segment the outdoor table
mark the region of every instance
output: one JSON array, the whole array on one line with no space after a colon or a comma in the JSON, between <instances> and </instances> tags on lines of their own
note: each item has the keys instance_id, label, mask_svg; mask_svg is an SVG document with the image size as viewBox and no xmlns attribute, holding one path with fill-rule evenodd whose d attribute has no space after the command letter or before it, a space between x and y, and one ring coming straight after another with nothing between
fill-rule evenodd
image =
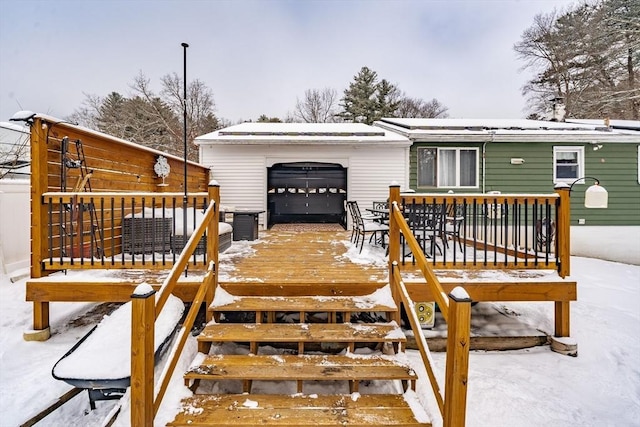
<instances>
[{"instance_id":1,"label":"outdoor table","mask_svg":"<svg viewBox=\"0 0 640 427\"><path fill-rule=\"evenodd\" d=\"M237 209L237 210L232 211L233 215L233 241L246 240L252 241L258 239L258 222L259 214L264 213L264 210Z\"/></svg>"},{"instance_id":2,"label":"outdoor table","mask_svg":"<svg viewBox=\"0 0 640 427\"><path fill-rule=\"evenodd\" d=\"M366 208L366 211L370 212L374 217L373 219L378 222L385 224L388 224L389 216L389 209L387 208Z\"/></svg>"}]
</instances>

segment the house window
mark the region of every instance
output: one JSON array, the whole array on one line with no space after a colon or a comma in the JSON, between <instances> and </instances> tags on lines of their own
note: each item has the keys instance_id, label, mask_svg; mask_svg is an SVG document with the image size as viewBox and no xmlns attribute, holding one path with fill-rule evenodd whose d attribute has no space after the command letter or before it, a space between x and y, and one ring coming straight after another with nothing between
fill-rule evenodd
<instances>
[{"instance_id":1,"label":"house window","mask_svg":"<svg viewBox=\"0 0 640 427\"><path fill-rule=\"evenodd\" d=\"M449 188L464 187L477 187L478 177L478 148L446 148L418 147L417 151L418 161L418 187L445 187Z\"/></svg>"},{"instance_id":2,"label":"house window","mask_svg":"<svg viewBox=\"0 0 640 427\"><path fill-rule=\"evenodd\" d=\"M562 182L571 183L584 176L584 147L566 147L558 146L554 148L554 183Z\"/></svg>"}]
</instances>

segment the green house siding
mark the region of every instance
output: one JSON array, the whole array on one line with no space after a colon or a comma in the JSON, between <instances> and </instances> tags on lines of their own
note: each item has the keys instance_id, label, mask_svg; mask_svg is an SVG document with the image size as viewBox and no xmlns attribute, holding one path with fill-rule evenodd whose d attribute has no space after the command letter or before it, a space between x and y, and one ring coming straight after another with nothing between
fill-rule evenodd
<instances>
[{"instance_id":1,"label":"green house siding","mask_svg":"<svg viewBox=\"0 0 640 427\"><path fill-rule=\"evenodd\" d=\"M426 188L417 188L417 147L478 147L480 151L478 189L462 189L453 191L467 193L497 191L504 193L549 193L554 191L553 172L553 154L554 146L569 146L584 147L584 176L597 178L609 194L609 205L607 209L584 209L584 190L594 183L594 179L587 179L584 184L575 184L571 193L572 206L571 225L578 225L578 220L583 218L585 225L640 225L640 185L638 181L638 145L626 143L604 143L600 149L594 150L591 144L560 142L513 143L505 142L484 144L485 156L484 162L485 173L483 178L482 144L458 143L429 143L415 142L410 151L410 187L419 192L446 192L450 189ZM511 158L524 160L524 164L511 164Z\"/></svg>"},{"instance_id":2,"label":"green house siding","mask_svg":"<svg viewBox=\"0 0 640 427\"><path fill-rule=\"evenodd\" d=\"M548 193L554 191L552 162L553 158L553 144L539 144L493 143L486 146L485 162L486 166L485 187L486 191L500 191L504 193ZM511 158L523 159L524 163L520 165L511 165Z\"/></svg>"}]
</instances>

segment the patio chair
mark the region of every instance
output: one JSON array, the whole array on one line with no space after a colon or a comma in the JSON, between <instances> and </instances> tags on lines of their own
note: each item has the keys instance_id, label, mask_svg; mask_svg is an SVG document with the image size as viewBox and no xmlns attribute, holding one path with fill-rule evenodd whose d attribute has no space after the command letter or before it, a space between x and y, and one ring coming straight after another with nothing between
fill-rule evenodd
<instances>
[{"instance_id":1,"label":"patio chair","mask_svg":"<svg viewBox=\"0 0 640 427\"><path fill-rule=\"evenodd\" d=\"M444 245L448 248L448 244L447 239L450 237L455 242L457 241L460 249L462 252L462 240L460 235L460 231L465 219L466 209L464 205L452 205L452 204L447 207L446 211L445 222L444 220L442 231L444 235L443 238Z\"/></svg>"},{"instance_id":2,"label":"patio chair","mask_svg":"<svg viewBox=\"0 0 640 427\"><path fill-rule=\"evenodd\" d=\"M408 223L416 239L427 257L434 257L436 249L441 255L443 252L441 247L435 240L439 238L444 241L444 218L445 214L441 205L409 205L405 207L405 214Z\"/></svg>"},{"instance_id":3,"label":"patio chair","mask_svg":"<svg viewBox=\"0 0 640 427\"><path fill-rule=\"evenodd\" d=\"M362 252L363 245L366 238L367 232L370 235L369 242L373 240L380 243L383 248L385 247L385 238L389 230L389 226L371 219L364 219L356 201L347 201L347 206L350 212L352 220L352 236L351 241L358 245L360 242L360 252Z\"/></svg>"}]
</instances>

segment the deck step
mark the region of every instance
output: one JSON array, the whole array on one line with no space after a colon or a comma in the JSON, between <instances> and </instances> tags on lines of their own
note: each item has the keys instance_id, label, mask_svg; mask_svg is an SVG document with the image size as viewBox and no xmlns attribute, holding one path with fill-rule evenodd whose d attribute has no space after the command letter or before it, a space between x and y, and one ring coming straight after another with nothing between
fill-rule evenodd
<instances>
[{"instance_id":1,"label":"deck step","mask_svg":"<svg viewBox=\"0 0 640 427\"><path fill-rule=\"evenodd\" d=\"M198 342L263 342L276 343L280 342L319 343L336 343L371 342L382 343L386 342L397 343L406 343L406 336L394 321L389 323L261 323L252 324L229 323L208 323L198 336Z\"/></svg>"},{"instance_id":2,"label":"deck step","mask_svg":"<svg viewBox=\"0 0 640 427\"><path fill-rule=\"evenodd\" d=\"M398 310L389 292L388 300L378 301L367 296L357 297L335 297L301 296L292 297L276 296L263 297L255 296L233 296L229 298L214 298L209 310L214 312L227 311L281 312L304 312L308 313L321 312L329 313L360 312L372 311L390 313ZM216 290L216 296L220 295Z\"/></svg>"},{"instance_id":3,"label":"deck step","mask_svg":"<svg viewBox=\"0 0 640 427\"><path fill-rule=\"evenodd\" d=\"M401 380L405 384L410 381L411 389L415 389L416 374L409 365L401 363L395 356L367 355L354 356L334 355L253 355L207 355L197 366L193 366L184 376L187 385L192 381L205 380L304 381L325 380L345 380L351 382L352 390L357 390L358 381L373 380ZM300 383L298 391L302 392Z\"/></svg>"},{"instance_id":4,"label":"deck step","mask_svg":"<svg viewBox=\"0 0 640 427\"><path fill-rule=\"evenodd\" d=\"M216 426L255 426L259 425L280 426L339 426L343 425L354 426L430 426L430 423L418 421L404 395L362 395L355 393L343 395L196 395L183 400L181 410L173 421L166 425L171 427Z\"/></svg>"}]
</instances>

